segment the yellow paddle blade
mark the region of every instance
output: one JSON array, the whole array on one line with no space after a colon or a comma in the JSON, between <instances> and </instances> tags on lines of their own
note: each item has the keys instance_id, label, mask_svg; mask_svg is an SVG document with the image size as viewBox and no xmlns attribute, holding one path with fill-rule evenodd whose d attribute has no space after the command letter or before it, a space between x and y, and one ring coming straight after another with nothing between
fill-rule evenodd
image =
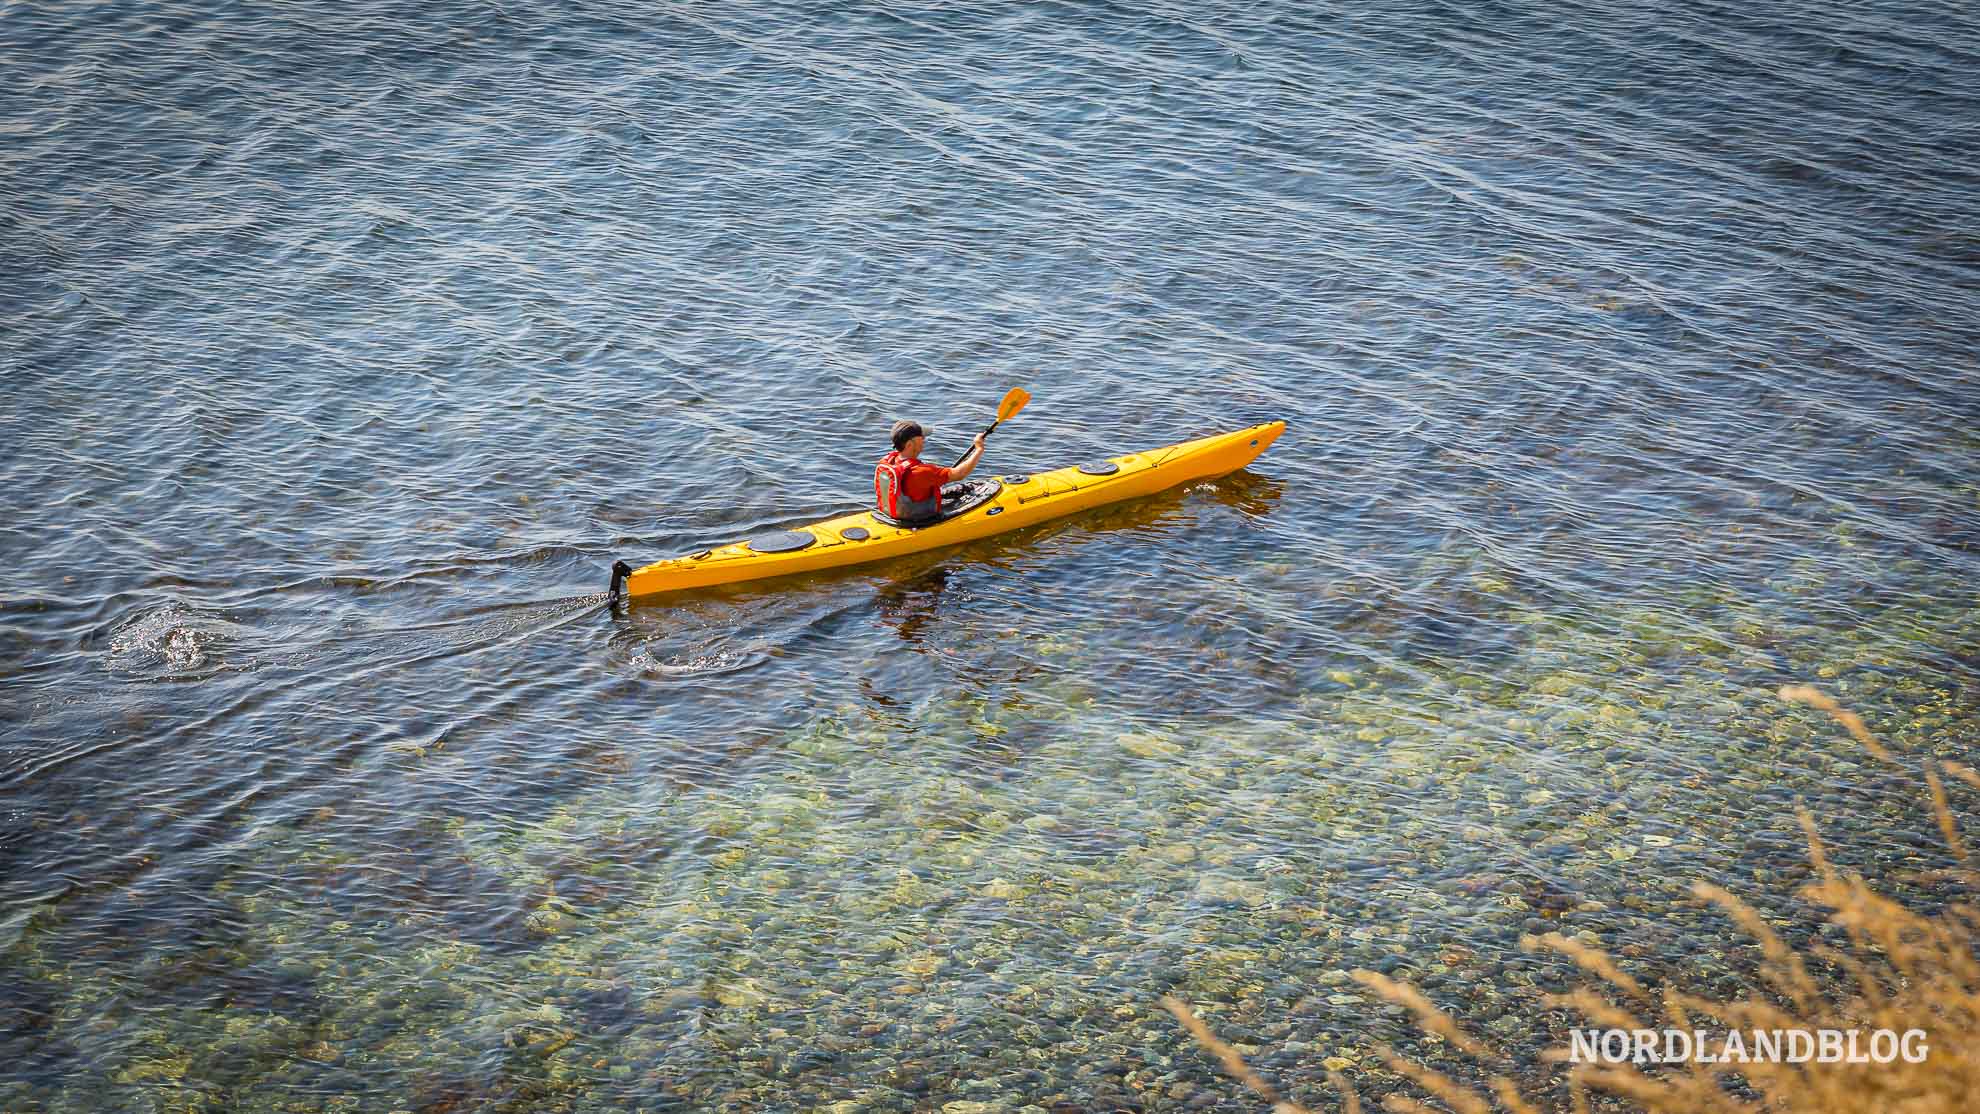
<instances>
[{"instance_id":1,"label":"yellow paddle blade","mask_svg":"<svg viewBox=\"0 0 1980 1114\"><path fill-rule=\"evenodd\" d=\"M1028 392L1021 388L1013 388L1004 397L997 411L997 420L1001 422L1014 416L1027 405L1031 397Z\"/></svg>"}]
</instances>

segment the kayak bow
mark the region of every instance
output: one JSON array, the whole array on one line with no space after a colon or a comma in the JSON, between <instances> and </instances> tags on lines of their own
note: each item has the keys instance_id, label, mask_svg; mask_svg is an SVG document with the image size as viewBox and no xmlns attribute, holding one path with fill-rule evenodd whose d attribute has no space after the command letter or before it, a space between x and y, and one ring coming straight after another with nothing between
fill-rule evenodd
<instances>
[{"instance_id":1,"label":"kayak bow","mask_svg":"<svg viewBox=\"0 0 1980 1114\"><path fill-rule=\"evenodd\" d=\"M1245 467L1283 434L1285 422L1276 421L1242 430L1034 475L1005 475L987 483L972 481L945 489L945 517L929 525L905 528L867 510L654 563L635 569L620 561L613 566L612 597L636 597L872 562L979 539L1106 504L1151 494L1188 481L1216 477Z\"/></svg>"}]
</instances>

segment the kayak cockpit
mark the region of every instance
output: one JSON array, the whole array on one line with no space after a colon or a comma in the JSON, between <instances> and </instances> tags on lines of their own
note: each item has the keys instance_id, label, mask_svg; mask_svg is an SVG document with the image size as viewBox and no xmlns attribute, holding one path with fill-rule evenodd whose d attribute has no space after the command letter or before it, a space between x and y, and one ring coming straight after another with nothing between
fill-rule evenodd
<instances>
[{"instance_id":1,"label":"kayak cockpit","mask_svg":"<svg viewBox=\"0 0 1980 1114\"><path fill-rule=\"evenodd\" d=\"M939 512L935 517L922 521L910 522L897 519L877 509L870 512L874 519L882 523L904 529L915 530L942 523L973 510L995 498L1002 488L1002 483L996 479L967 480L943 486Z\"/></svg>"}]
</instances>

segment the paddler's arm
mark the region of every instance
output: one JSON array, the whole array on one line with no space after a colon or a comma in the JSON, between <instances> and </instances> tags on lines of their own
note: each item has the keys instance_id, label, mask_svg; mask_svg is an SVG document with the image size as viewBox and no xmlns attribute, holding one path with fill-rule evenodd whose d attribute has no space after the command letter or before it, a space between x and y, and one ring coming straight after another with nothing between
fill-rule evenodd
<instances>
[{"instance_id":1,"label":"paddler's arm","mask_svg":"<svg viewBox=\"0 0 1980 1114\"><path fill-rule=\"evenodd\" d=\"M956 482L967 478L977 466L984 452L986 435L978 434L974 439L972 449L958 465L949 471L948 482Z\"/></svg>"}]
</instances>

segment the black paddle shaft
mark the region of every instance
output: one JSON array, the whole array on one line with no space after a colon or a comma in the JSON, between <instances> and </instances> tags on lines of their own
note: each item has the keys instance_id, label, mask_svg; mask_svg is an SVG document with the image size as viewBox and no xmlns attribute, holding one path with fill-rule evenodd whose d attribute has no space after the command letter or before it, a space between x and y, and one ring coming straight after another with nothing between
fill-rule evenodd
<instances>
[{"instance_id":1,"label":"black paddle shaft","mask_svg":"<svg viewBox=\"0 0 1980 1114\"><path fill-rule=\"evenodd\" d=\"M983 434L986 437L991 434L1000 423L1001 419L993 421L985 430ZM959 467L968 457L968 451L951 467Z\"/></svg>"}]
</instances>

